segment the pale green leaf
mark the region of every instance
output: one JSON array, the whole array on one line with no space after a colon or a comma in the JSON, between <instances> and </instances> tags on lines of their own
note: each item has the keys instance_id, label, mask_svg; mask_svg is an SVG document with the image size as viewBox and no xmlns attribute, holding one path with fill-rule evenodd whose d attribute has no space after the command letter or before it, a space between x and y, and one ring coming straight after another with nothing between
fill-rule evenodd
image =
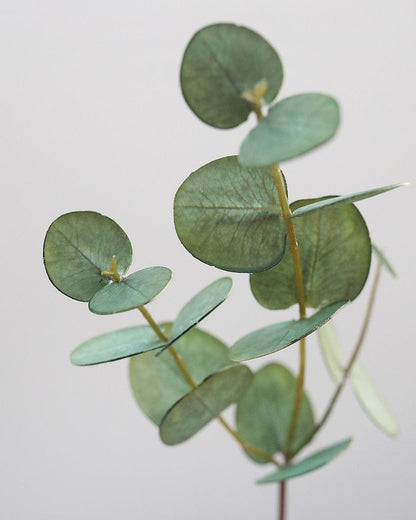
<instances>
[{"instance_id":1,"label":"pale green leaf","mask_svg":"<svg viewBox=\"0 0 416 520\"><path fill-rule=\"evenodd\" d=\"M340 344L339 344L335 329L332 321L329 321L317 330L319 341L320 349L328 370L335 382L340 385L343 380L344 374L342 366L342 356Z\"/></svg>"}]
</instances>

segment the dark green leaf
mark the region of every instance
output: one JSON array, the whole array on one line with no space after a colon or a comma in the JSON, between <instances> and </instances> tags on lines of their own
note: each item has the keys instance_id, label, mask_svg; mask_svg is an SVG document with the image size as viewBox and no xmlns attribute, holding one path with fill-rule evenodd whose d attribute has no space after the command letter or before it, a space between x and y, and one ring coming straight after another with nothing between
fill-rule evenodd
<instances>
[{"instance_id":1,"label":"dark green leaf","mask_svg":"<svg viewBox=\"0 0 416 520\"><path fill-rule=\"evenodd\" d=\"M281 452L287 454L298 450L306 443L314 428L314 419L312 407L306 394L304 393L291 450L288 445L288 437L297 383L296 378L284 366L277 364L269 364L255 373L254 378L248 390L238 402L236 416L238 433L246 442L262 450L272 456L276 453ZM246 452L248 456L257 462L264 463L263 459Z\"/></svg>"},{"instance_id":2,"label":"dark green leaf","mask_svg":"<svg viewBox=\"0 0 416 520\"><path fill-rule=\"evenodd\" d=\"M276 52L262 37L247 28L230 24L222 23L205 27L196 33L188 45L183 58L180 76L183 95L191 110L206 123L218 128L230 128L238 125L246 120L251 110L251 104L241 96L247 91L252 91L257 83L266 79L267 88L264 98L268 104L275 98L280 88L283 77L282 65Z\"/></svg>"},{"instance_id":3,"label":"dark green leaf","mask_svg":"<svg viewBox=\"0 0 416 520\"><path fill-rule=\"evenodd\" d=\"M349 204L324 209L295 219L294 224L298 243L304 284L306 305L309 307L318 308L337 301L355 299L362 289L367 279L371 260L371 243L367 227L360 213L354 205ZM281 262L275 267L265 272L251 275L250 281L253 294L260 304L269 309L283 309L297 303L297 293L291 252L287 250ZM323 199L311 199L297 202L291 205L293 210Z\"/></svg>"},{"instance_id":4,"label":"dark green leaf","mask_svg":"<svg viewBox=\"0 0 416 520\"><path fill-rule=\"evenodd\" d=\"M321 309L313 315L308 318L297 320L292 320L272 325L266 327L255 331L245 336L236 342L230 349L230 358L236 361L242 361L259 357L278 351L298 341L302 338L310 334L329 320L333 315L337 311L348 302L343 301L331 304Z\"/></svg>"},{"instance_id":5,"label":"dark green leaf","mask_svg":"<svg viewBox=\"0 0 416 520\"><path fill-rule=\"evenodd\" d=\"M221 371L209 377L174 405L166 414L160 424L160 433L161 439L165 444L172 445L178 444L190 438L231 404L237 401L250 385L252 374L248 367L239 365Z\"/></svg>"},{"instance_id":6,"label":"dark green leaf","mask_svg":"<svg viewBox=\"0 0 416 520\"><path fill-rule=\"evenodd\" d=\"M184 378L172 356L155 356L155 352L148 352L131 358L130 363L130 383L136 400L143 412L154 422L158 425L165 414L171 406L192 390ZM197 385L205 379L230 364L228 349L221 341L211 335L195 327L177 341L174 346L177 352L181 357L188 371ZM170 323L163 326L165 334L170 335L172 327Z\"/></svg>"},{"instance_id":7,"label":"dark green leaf","mask_svg":"<svg viewBox=\"0 0 416 520\"><path fill-rule=\"evenodd\" d=\"M98 291L89 302L89 309L93 312L99 314L111 314L130 310L146 304L153 300L166 286L170 281L172 274L170 270L164 267L157 266L140 270L119 281L107 285Z\"/></svg>"},{"instance_id":8,"label":"dark green leaf","mask_svg":"<svg viewBox=\"0 0 416 520\"><path fill-rule=\"evenodd\" d=\"M123 329L104 334L93 338L83 343L72 352L71 357L71 362L76 365L83 366L118 360L127 357L140 353L156 349L166 344L161 342L153 331L149 326L137 326Z\"/></svg>"},{"instance_id":9,"label":"dark green leaf","mask_svg":"<svg viewBox=\"0 0 416 520\"><path fill-rule=\"evenodd\" d=\"M279 482L305 474L315 470L321 467L329 462L347 448L351 442L351 439L349 439L338 443L318 452L295 464L282 469L258 481L261 484L266 483Z\"/></svg>"},{"instance_id":10,"label":"dark green leaf","mask_svg":"<svg viewBox=\"0 0 416 520\"><path fill-rule=\"evenodd\" d=\"M273 106L266 117L251 131L243 142L240 151L239 161L246 167L258 167L267 166L299 156L313 149L329 140L335 133L339 124L339 110L337 102L332 98L326 95L317 93L309 93L297 95L284 99Z\"/></svg>"},{"instance_id":11,"label":"dark green leaf","mask_svg":"<svg viewBox=\"0 0 416 520\"><path fill-rule=\"evenodd\" d=\"M119 273L124 274L130 265L132 257L132 249L129 239L122 229L111 219L98 213L89 211L81 211L65 214L54 221L49 228L44 241L44 261L47 274L56 288L68 296L81 301L89 301L96 292L110 281L109 277L101 275L101 272L109 268L114 255L116 256Z\"/></svg>"},{"instance_id":12,"label":"dark green leaf","mask_svg":"<svg viewBox=\"0 0 416 520\"><path fill-rule=\"evenodd\" d=\"M331 207L335 205L339 205L352 203L376 196L405 185L402 182L401 184L397 184L360 192L353 194L341 196L326 198L317 202L303 206L295 210L291 218L294 218L320 210L324 208Z\"/></svg>"},{"instance_id":13,"label":"dark green leaf","mask_svg":"<svg viewBox=\"0 0 416 520\"><path fill-rule=\"evenodd\" d=\"M190 175L180 187L175 197L174 210L175 226L179 239L192 255L204 262L226 270L240 272L253 272L266 269L276 264L283 256L285 245L286 229L281 214L281 210L271 171L270 169L244 169L238 162L237 157L226 157L209 163Z\"/></svg>"}]
</instances>

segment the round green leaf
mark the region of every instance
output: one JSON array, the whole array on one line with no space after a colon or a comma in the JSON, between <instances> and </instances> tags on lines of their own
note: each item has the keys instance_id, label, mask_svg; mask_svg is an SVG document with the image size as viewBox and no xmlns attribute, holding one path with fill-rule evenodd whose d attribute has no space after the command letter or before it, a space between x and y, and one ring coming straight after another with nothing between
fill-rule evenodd
<instances>
[{"instance_id":1,"label":"round green leaf","mask_svg":"<svg viewBox=\"0 0 416 520\"><path fill-rule=\"evenodd\" d=\"M302 270L306 304L309 307L318 308L337 301L355 299L362 289L367 279L371 260L371 242L366 224L357 208L351 204L330 207L293 219L298 243ZM258 302L266 308L275 309L285 309L297 303L297 293L291 252L287 250L281 262L275 267L262 273L252 274L250 278L251 289ZM293 210L323 199L311 199L297 202L291 205Z\"/></svg>"},{"instance_id":2,"label":"round green leaf","mask_svg":"<svg viewBox=\"0 0 416 520\"><path fill-rule=\"evenodd\" d=\"M166 287L170 280L172 275L171 271L164 267L157 266L138 271L122 279L118 282L114 282L100 289L89 302L89 309L96 314L109 314L127 311L145 305L151 301Z\"/></svg>"},{"instance_id":3,"label":"round green leaf","mask_svg":"<svg viewBox=\"0 0 416 520\"><path fill-rule=\"evenodd\" d=\"M90 365L113 361L148 351L153 350L165 345L165 343L160 341L152 329L148 326L137 326L118 330L95 337L83 343L72 352L71 357L71 362L78 366Z\"/></svg>"},{"instance_id":4,"label":"round green leaf","mask_svg":"<svg viewBox=\"0 0 416 520\"><path fill-rule=\"evenodd\" d=\"M266 117L262 119L256 127L251 131L243 142L240 150L239 161L246 167L258 167L270 165L299 156L313 149L329 140L335 133L339 124L339 110L337 102L332 98L326 95L318 93L309 93L297 95L284 99L273 106Z\"/></svg>"},{"instance_id":5,"label":"round green leaf","mask_svg":"<svg viewBox=\"0 0 416 520\"><path fill-rule=\"evenodd\" d=\"M266 80L267 88L264 98L268 104L276 97L282 83L283 73L279 56L269 43L256 33L244 27L223 23L205 27L196 33L185 50L181 68L180 78L183 95L191 110L202 120L208 124L218 128L233 128L246 120L252 108L251 104L242 97L244 92L253 90L254 86L261 81Z\"/></svg>"},{"instance_id":6,"label":"round green leaf","mask_svg":"<svg viewBox=\"0 0 416 520\"><path fill-rule=\"evenodd\" d=\"M318 469L329 462L347 448L351 442L351 439L347 439L318 452L297 463L282 469L270 475L259 480L258 483L262 484L265 483L279 482L305 474Z\"/></svg>"},{"instance_id":7,"label":"round green leaf","mask_svg":"<svg viewBox=\"0 0 416 520\"><path fill-rule=\"evenodd\" d=\"M276 453L281 452L287 454L291 451L297 451L306 443L314 428L314 417L312 408L306 393L304 393L291 450L288 444L289 431L297 385L297 381L290 371L280 364L269 364L255 373L253 380L248 390L238 402L236 416L238 433L246 442L262 450L272 456ZM257 462L262 463L267 462L247 451L248 456Z\"/></svg>"},{"instance_id":8,"label":"round green leaf","mask_svg":"<svg viewBox=\"0 0 416 520\"><path fill-rule=\"evenodd\" d=\"M231 404L237 401L250 385L252 374L248 367L239 365L221 371L209 377L174 405L166 414L160 424L160 433L161 439L165 444L172 445L178 444L190 438Z\"/></svg>"},{"instance_id":9,"label":"round green leaf","mask_svg":"<svg viewBox=\"0 0 416 520\"><path fill-rule=\"evenodd\" d=\"M181 242L190 253L201 261L225 270L239 272L252 272L264 270L278 263L284 254L286 233L286 228L281 215L281 209L270 168L254 169L246 169L239 164L236 157L226 157L213 161L194 172L183 182L176 195L174 205L175 228Z\"/></svg>"},{"instance_id":10,"label":"round green leaf","mask_svg":"<svg viewBox=\"0 0 416 520\"><path fill-rule=\"evenodd\" d=\"M111 219L98 213L89 211L80 211L62 215L52 223L47 232L44 243L44 262L47 273L51 281L56 288L71 298L82 301L89 301L96 292L110 281L109 277L101 275L101 272L109 268L114 255L116 256L118 269L121 275L126 272L131 263L132 257L132 249L129 239L122 229Z\"/></svg>"},{"instance_id":11,"label":"round green leaf","mask_svg":"<svg viewBox=\"0 0 416 520\"><path fill-rule=\"evenodd\" d=\"M155 356L155 352L147 352L131 358L130 363L130 382L135 399L142 410L153 422L159 425L163 417L171 406L192 390L184 378L172 356ZM205 379L230 364L228 349L223 343L213 336L197 328L194 328L175 342L175 349L181 357L186 367L196 384L200 384ZM166 334L170 336L171 324L165 324L163 328Z\"/></svg>"},{"instance_id":12,"label":"round green leaf","mask_svg":"<svg viewBox=\"0 0 416 520\"><path fill-rule=\"evenodd\" d=\"M230 356L233 361L242 361L259 357L281 350L310 334L325 323L343 306L348 302L340 301L329 305L323 308L308 318L297 320L292 320L268 326L257 330L245 336L236 342L230 349Z\"/></svg>"}]
</instances>

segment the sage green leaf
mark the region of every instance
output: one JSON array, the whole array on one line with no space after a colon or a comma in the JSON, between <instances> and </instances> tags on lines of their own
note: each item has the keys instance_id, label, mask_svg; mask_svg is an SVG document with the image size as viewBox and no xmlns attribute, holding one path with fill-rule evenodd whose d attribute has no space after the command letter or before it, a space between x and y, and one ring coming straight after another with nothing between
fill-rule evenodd
<instances>
[{"instance_id":1,"label":"sage green leaf","mask_svg":"<svg viewBox=\"0 0 416 520\"><path fill-rule=\"evenodd\" d=\"M52 223L48 230L45 238L43 251L45 268L50 279L57 289L71 298L82 301L89 301L96 292L110 281L109 277L104 276L100 273L109 268L114 254L116 257L118 269L121 275L126 272L131 263L132 257L132 249L129 239L122 229L111 219L98 213L90 211L79 211L62 215Z\"/></svg>"},{"instance_id":2,"label":"sage green leaf","mask_svg":"<svg viewBox=\"0 0 416 520\"><path fill-rule=\"evenodd\" d=\"M252 108L252 104L243 98L243 93L253 90L258 83L264 80L268 83L264 98L268 104L276 97L282 83L283 73L279 56L266 40L248 28L226 23L222 23L205 27L196 33L186 48L181 67L180 78L183 95L191 110L205 123L218 128L233 128L246 120Z\"/></svg>"},{"instance_id":3,"label":"sage green leaf","mask_svg":"<svg viewBox=\"0 0 416 520\"><path fill-rule=\"evenodd\" d=\"M351 442L351 439L347 439L320 451L291 466L286 467L270 475L259 480L258 483L262 484L266 483L279 482L303 475L304 474L311 472L325 465L337 456L348 447Z\"/></svg>"},{"instance_id":4,"label":"sage green leaf","mask_svg":"<svg viewBox=\"0 0 416 520\"><path fill-rule=\"evenodd\" d=\"M348 302L340 301L329 305L321 309L311 316L304 319L287 321L265 327L257 330L245 336L236 342L230 349L230 356L233 361L242 361L259 357L281 350L296 342L315 331L319 327L325 323L343 306Z\"/></svg>"},{"instance_id":5,"label":"sage green leaf","mask_svg":"<svg viewBox=\"0 0 416 520\"><path fill-rule=\"evenodd\" d=\"M278 263L284 254L286 235L286 228L282 218L280 205L270 169L246 169L241 166L236 157L226 157L213 161L194 172L183 182L176 195L174 205L174 216L176 232L183 245L193 256L206 263L228 271L243 272L252 272L264 270Z\"/></svg>"},{"instance_id":6,"label":"sage green leaf","mask_svg":"<svg viewBox=\"0 0 416 520\"><path fill-rule=\"evenodd\" d=\"M130 358L130 382L135 399L142 410L157 426L170 407L192 390L191 386L187 383L172 356L155 356L155 352L147 352ZM193 329L176 341L174 346L191 376L197 385L209 376L230 365L228 349L223 343L213 336L197 328ZM163 327L165 334L169 336L172 328L172 324L165 324Z\"/></svg>"},{"instance_id":7,"label":"sage green leaf","mask_svg":"<svg viewBox=\"0 0 416 520\"><path fill-rule=\"evenodd\" d=\"M360 192L353 194L327 198L314 203L303 206L295 210L291 218L295 218L307 214L329 207L336 205L353 203L359 201L376 196L405 185L404 183L400 183L370 190Z\"/></svg>"},{"instance_id":8,"label":"sage green leaf","mask_svg":"<svg viewBox=\"0 0 416 520\"><path fill-rule=\"evenodd\" d=\"M373 251L377 257L378 259L384 266L390 274L394 277L398 276L396 272L381 250L373 243L372 246Z\"/></svg>"},{"instance_id":9,"label":"sage green leaf","mask_svg":"<svg viewBox=\"0 0 416 520\"><path fill-rule=\"evenodd\" d=\"M342 383L344 376L344 371L342 365L342 357L341 348L336 333L335 328L332 321L330 321L318 329L318 333L319 343L322 355L328 370L333 379L338 385Z\"/></svg>"},{"instance_id":10,"label":"sage green leaf","mask_svg":"<svg viewBox=\"0 0 416 520\"><path fill-rule=\"evenodd\" d=\"M282 100L273 106L266 117L262 119L256 127L250 132L241 145L239 159L242 165L249 167L258 167L267 166L299 156L311 150L324 143L334 136L339 124L339 110L337 102L332 98L326 95L318 93L308 93L293 96Z\"/></svg>"},{"instance_id":11,"label":"sage green leaf","mask_svg":"<svg viewBox=\"0 0 416 520\"><path fill-rule=\"evenodd\" d=\"M383 398L377 389L362 365L355 363L352 369L351 376L352 383L355 394L359 402L371 420L382 430L390 436L397 436L399 431L397 422L388 407Z\"/></svg>"},{"instance_id":12,"label":"sage green leaf","mask_svg":"<svg viewBox=\"0 0 416 520\"><path fill-rule=\"evenodd\" d=\"M272 363L255 372L252 383L247 391L238 402L236 413L237 431L244 441L258 448L272 456L279 452L286 454L299 450L308 440L314 429L314 416L310 401L304 391L297 425L291 447L288 444L289 431L297 385L297 381L290 371L281 365ZM257 462L262 463L267 462L247 451L247 455Z\"/></svg>"},{"instance_id":13,"label":"sage green leaf","mask_svg":"<svg viewBox=\"0 0 416 520\"><path fill-rule=\"evenodd\" d=\"M225 369L209 377L174 405L166 414L160 424L160 433L161 439L165 444L172 445L178 444L186 440L202 429L209 422L216 417L231 404L237 401L247 389L252 379L252 374L249 368L244 365L240 365Z\"/></svg>"},{"instance_id":14,"label":"sage green leaf","mask_svg":"<svg viewBox=\"0 0 416 520\"><path fill-rule=\"evenodd\" d=\"M118 330L95 337L83 343L74 350L71 355L71 362L75 365L83 366L97 364L116 360L159 348L166 344L159 340L153 330L148 326L136 326Z\"/></svg>"},{"instance_id":15,"label":"sage green leaf","mask_svg":"<svg viewBox=\"0 0 416 520\"><path fill-rule=\"evenodd\" d=\"M298 243L302 271L306 305L315 309L337 301L355 299L363 288L368 276L371 259L371 242L366 224L357 208L352 203L323 209L297 218L293 221ZM280 263L268 271L252 274L250 278L251 289L258 302L266 308L275 309L285 309L297 303L297 292L291 253L287 248L285 255ZM323 199L311 199L299 201L291 205L292 211Z\"/></svg>"},{"instance_id":16,"label":"sage green leaf","mask_svg":"<svg viewBox=\"0 0 416 520\"><path fill-rule=\"evenodd\" d=\"M396 421L381 395L361 364L355 362L350 373L350 377L354 391L358 401L368 416L379 428L390 436L394 436L398 434L398 426ZM338 385L342 383L344 376L341 348L332 323L329 322L318 330L318 334L321 351L329 371L334 380Z\"/></svg>"},{"instance_id":17,"label":"sage green leaf","mask_svg":"<svg viewBox=\"0 0 416 520\"><path fill-rule=\"evenodd\" d=\"M157 266L140 270L122 279L118 282L114 282L100 289L89 302L89 309L96 314L110 314L127 311L145 305L154 299L166 287L170 280L172 275L171 271L164 267Z\"/></svg>"}]
</instances>

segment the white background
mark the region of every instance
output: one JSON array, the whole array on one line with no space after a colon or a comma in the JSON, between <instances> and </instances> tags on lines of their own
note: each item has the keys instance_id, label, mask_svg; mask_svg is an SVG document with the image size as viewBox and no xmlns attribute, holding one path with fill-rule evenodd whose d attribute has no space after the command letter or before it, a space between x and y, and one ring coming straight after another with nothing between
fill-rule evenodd
<instances>
[{"instance_id":1,"label":"white background","mask_svg":"<svg viewBox=\"0 0 416 520\"><path fill-rule=\"evenodd\" d=\"M415 57L415 0L330 0L184 1L0 1L0 113L2 333L0 375L0 517L5 520L134 519L273 519L276 514L276 486L255 486L254 481L270 471L249 461L225 431L215 422L181 447L166 447L160 442L156 428L143 416L132 398L127 377L127 361L86 368L72 367L68 353L88 337L142 321L137 313L103 317L90 314L85 305L62 296L48 281L42 265L42 241L48 225L60 214L75 210L92 209L113 217L129 234L135 251L133 269L163 264L174 270L174 282L149 309L159 321L173 318L189 297L223 273L195 261L180 245L173 228L172 201L176 190L189 173L213 159L237 153L241 141L253 124L253 119L236 130L222 131L205 126L192 114L180 96L178 74L182 53L192 34L202 26L225 20L249 26L267 38L279 50L286 74L280 97L317 90L336 96L342 107L342 125L336 139L321 149L283 165L289 185L291 199L345 193L414 179ZM348 451L325 468L289 483L289 520L367 518L381 520L414 518L415 411L414 276L415 254L414 189L411 185L359 204L376 243L382 247L400 275L396 280L384 274L363 360L400 422L401 435L393 441L370 424L348 387L325 431L315 439L314 450L352 435L354 442ZM264 310L251 298L246 275L236 275L234 292L227 302L202 324L229 344L252 329L296 315L295 308L284 314ZM320 358L315 339L309 340L307 384L318 418L334 389ZM335 319L347 351L356 340L369 289ZM297 347L292 347L272 358L297 368Z\"/></svg>"}]
</instances>

